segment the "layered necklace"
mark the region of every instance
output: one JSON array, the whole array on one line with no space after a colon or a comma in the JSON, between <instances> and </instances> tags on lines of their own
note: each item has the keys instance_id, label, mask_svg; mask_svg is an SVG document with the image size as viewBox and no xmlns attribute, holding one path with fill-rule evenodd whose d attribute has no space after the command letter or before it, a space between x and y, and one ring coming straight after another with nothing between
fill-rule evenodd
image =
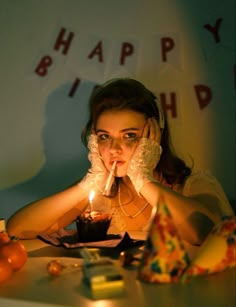
<instances>
[{"instance_id":1,"label":"layered necklace","mask_svg":"<svg viewBox=\"0 0 236 307\"><path fill-rule=\"evenodd\" d=\"M120 184L118 187L118 200L119 206L123 214L127 217L133 219L137 217L138 215L142 213L149 204L148 202L146 203L145 204L142 208L133 215L128 214L125 210L121 202L120 189Z\"/></svg>"}]
</instances>

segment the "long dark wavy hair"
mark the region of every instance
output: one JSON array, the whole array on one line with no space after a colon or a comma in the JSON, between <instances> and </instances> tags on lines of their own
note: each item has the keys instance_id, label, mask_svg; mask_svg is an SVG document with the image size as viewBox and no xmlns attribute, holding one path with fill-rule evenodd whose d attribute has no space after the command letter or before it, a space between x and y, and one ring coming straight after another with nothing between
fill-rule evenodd
<instances>
[{"instance_id":1,"label":"long dark wavy hair","mask_svg":"<svg viewBox=\"0 0 236 307\"><path fill-rule=\"evenodd\" d=\"M90 133L91 133L92 127L96 127L96 124L99 117L104 111L113 110L123 110L127 109L135 111L142 114L147 118L154 117L160 122L160 115L161 113L158 108L157 97L142 84L138 81L130 78L122 78L109 81L100 86L96 86L90 98L89 105L90 117L81 135L82 142L87 146L87 140ZM163 151L160 160L155 169L158 173L169 185L178 184L182 184L191 173L191 168L187 166L185 162L175 154L171 141L167 122L164 117L164 127L162 130L161 144Z\"/></svg>"}]
</instances>

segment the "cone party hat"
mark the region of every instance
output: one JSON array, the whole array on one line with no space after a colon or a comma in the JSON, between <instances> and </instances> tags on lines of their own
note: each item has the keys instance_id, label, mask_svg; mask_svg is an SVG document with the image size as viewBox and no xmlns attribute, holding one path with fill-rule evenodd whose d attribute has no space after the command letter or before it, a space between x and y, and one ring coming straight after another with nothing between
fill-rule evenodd
<instances>
[{"instance_id":1,"label":"cone party hat","mask_svg":"<svg viewBox=\"0 0 236 307\"><path fill-rule=\"evenodd\" d=\"M138 278L143 281L154 283L166 283L177 282L189 264L190 261L181 238L178 232L167 206L162 198L159 201L158 208L154 215L151 225L138 271Z\"/></svg>"}]
</instances>

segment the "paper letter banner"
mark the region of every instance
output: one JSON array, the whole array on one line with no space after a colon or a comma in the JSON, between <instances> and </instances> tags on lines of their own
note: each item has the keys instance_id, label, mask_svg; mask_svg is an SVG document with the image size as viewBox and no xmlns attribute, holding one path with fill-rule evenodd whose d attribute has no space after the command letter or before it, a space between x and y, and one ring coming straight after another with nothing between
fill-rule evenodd
<instances>
[{"instance_id":1,"label":"paper letter banner","mask_svg":"<svg viewBox=\"0 0 236 307\"><path fill-rule=\"evenodd\" d=\"M120 75L120 77L123 75L131 77L135 77L138 63L140 46L139 41L132 39L126 39L122 38L124 39L118 40L119 39L113 40L108 63L106 71L106 78L110 78L117 77Z\"/></svg>"},{"instance_id":2,"label":"paper letter banner","mask_svg":"<svg viewBox=\"0 0 236 307\"><path fill-rule=\"evenodd\" d=\"M159 34L153 37L153 54L154 58L153 61L155 65L158 72L159 74L163 68L168 64L177 70L181 70L182 68L181 53L181 44L179 36L177 33L168 33L164 34Z\"/></svg>"},{"instance_id":3,"label":"paper letter banner","mask_svg":"<svg viewBox=\"0 0 236 307\"><path fill-rule=\"evenodd\" d=\"M99 82L104 79L105 68L107 64L108 58L111 51L111 40L105 38L100 36L94 35L82 36L84 35L79 35L77 40L74 43L74 47L68 58L67 64L68 68L74 71L79 71L82 76L87 79Z\"/></svg>"}]
</instances>

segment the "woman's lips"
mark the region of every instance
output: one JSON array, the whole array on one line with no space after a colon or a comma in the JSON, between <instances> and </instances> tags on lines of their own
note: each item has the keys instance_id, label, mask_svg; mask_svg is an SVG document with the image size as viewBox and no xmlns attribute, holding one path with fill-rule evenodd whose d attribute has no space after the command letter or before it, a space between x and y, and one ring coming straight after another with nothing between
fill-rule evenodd
<instances>
[{"instance_id":1,"label":"woman's lips","mask_svg":"<svg viewBox=\"0 0 236 307\"><path fill-rule=\"evenodd\" d=\"M120 161L116 160L116 166L120 166L126 163L124 162L126 161ZM114 162L113 160L112 162L110 162L111 167L112 166Z\"/></svg>"},{"instance_id":2,"label":"woman's lips","mask_svg":"<svg viewBox=\"0 0 236 307\"><path fill-rule=\"evenodd\" d=\"M125 162L123 161L119 161L121 162L117 162L117 167L119 168L124 166L125 164Z\"/></svg>"},{"instance_id":3,"label":"woman's lips","mask_svg":"<svg viewBox=\"0 0 236 307\"><path fill-rule=\"evenodd\" d=\"M116 164L114 176L118 177L122 177L126 175L126 161L121 160L114 160L109 162L109 171L111 171L112 166L114 162L115 161L116 161Z\"/></svg>"}]
</instances>

